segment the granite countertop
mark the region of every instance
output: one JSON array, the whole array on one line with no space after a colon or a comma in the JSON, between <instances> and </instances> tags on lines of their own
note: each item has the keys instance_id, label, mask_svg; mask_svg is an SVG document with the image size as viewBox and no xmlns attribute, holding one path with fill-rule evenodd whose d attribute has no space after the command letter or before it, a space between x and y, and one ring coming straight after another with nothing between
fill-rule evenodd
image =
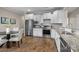
<instances>
[{"instance_id":1,"label":"granite countertop","mask_svg":"<svg viewBox=\"0 0 79 59\"><path fill-rule=\"evenodd\" d=\"M42 28L42 26L38 25L37 25L32 28Z\"/></svg>"},{"instance_id":2,"label":"granite countertop","mask_svg":"<svg viewBox=\"0 0 79 59\"><path fill-rule=\"evenodd\" d=\"M74 52L78 52L79 50L79 39L77 38L73 35L71 35L61 34L61 37L64 38L62 39L66 41L66 42L71 48Z\"/></svg>"},{"instance_id":3,"label":"granite countertop","mask_svg":"<svg viewBox=\"0 0 79 59\"><path fill-rule=\"evenodd\" d=\"M54 29L55 30L58 32L63 39L69 46L74 52L78 52L79 50L79 36L72 34L74 33L70 34L66 34L62 32L64 31L60 30Z\"/></svg>"}]
</instances>

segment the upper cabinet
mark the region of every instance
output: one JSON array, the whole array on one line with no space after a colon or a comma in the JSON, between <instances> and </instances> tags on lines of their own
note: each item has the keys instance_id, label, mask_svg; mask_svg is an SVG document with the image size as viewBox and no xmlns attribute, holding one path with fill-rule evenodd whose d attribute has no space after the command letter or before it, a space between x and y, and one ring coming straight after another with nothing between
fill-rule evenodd
<instances>
[{"instance_id":1,"label":"upper cabinet","mask_svg":"<svg viewBox=\"0 0 79 59\"><path fill-rule=\"evenodd\" d=\"M43 14L43 19L44 19L48 18L46 17L46 13Z\"/></svg>"},{"instance_id":2,"label":"upper cabinet","mask_svg":"<svg viewBox=\"0 0 79 59\"><path fill-rule=\"evenodd\" d=\"M34 14L25 14L25 18L26 20L29 19L34 19Z\"/></svg>"},{"instance_id":3,"label":"upper cabinet","mask_svg":"<svg viewBox=\"0 0 79 59\"><path fill-rule=\"evenodd\" d=\"M51 23L52 14L50 12L48 13L44 13L43 16L42 21L43 19L43 24L48 25L52 24Z\"/></svg>"},{"instance_id":4,"label":"upper cabinet","mask_svg":"<svg viewBox=\"0 0 79 59\"><path fill-rule=\"evenodd\" d=\"M54 11L53 15L52 13L51 23L63 23L65 20L65 16L66 16L64 11L62 10L56 10L58 11Z\"/></svg>"},{"instance_id":5,"label":"upper cabinet","mask_svg":"<svg viewBox=\"0 0 79 59\"><path fill-rule=\"evenodd\" d=\"M47 13L47 19L51 19L52 15L51 13Z\"/></svg>"},{"instance_id":6,"label":"upper cabinet","mask_svg":"<svg viewBox=\"0 0 79 59\"><path fill-rule=\"evenodd\" d=\"M56 11L54 12L53 13L51 17L51 23L57 23L58 21L57 17L58 19L57 15L58 17L58 11Z\"/></svg>"},{"instance_id":7,"label":"upper cabinet","mask_svg":"<svg viewBox=\"0 0 79 59\"><path fill-rule=\"evenodd\" d=\"M37 15L34 15L34 21L37 21Z\"/></svg>"},{"instance_id":8,"label":"upper cabinet","mask_svg":"<svg viewBox=\"0 0 79 59\"><path fill-rule=\"evenodd\" d=\"M43 23L43 16L41 15L34 15L34 21L38 21L39 23Z\"/></svg>"},{"instance_id":9,"label":"upper cabinet","mask_svg":"<svg viewBox=\"0 0 79 59\"><path fill-rule=\"evenodd\" d=\"M53 12L53 14L51 14L51 12L48 13L44 13L44 14L36 14L35 16L34 14L27 14L25 15L25 19L33 19L34 21L38 21L39 23L50 23L51 24L51 23L62 23L64 28L67 25L67 14L65 10L57 10ZM49 19L50 19L50 20ZM49 21L48 21L49 20Z\"/></svg>"},{"instance_id":10,"label":"upper cabinet","mask_svg":"<svg viewBox=\"0 0 79 59\"><path fill-rule=\"evenodd\" d=\"M65 15L66 16L64 11L62 10L61 9L58 13L58 21L59 23L63 23L65 19Z\"/></svg>"},{"instance_id":11,"label":"upper cabinet","mask_svg":"<svg viewBox=\"0 0 79 59\"><path fill-rule=\"evenodd\" d=\"M52 14L50 12L48 13L44 13L43 15L43 19L51 19Z\"/></svg>"}]
</instances>

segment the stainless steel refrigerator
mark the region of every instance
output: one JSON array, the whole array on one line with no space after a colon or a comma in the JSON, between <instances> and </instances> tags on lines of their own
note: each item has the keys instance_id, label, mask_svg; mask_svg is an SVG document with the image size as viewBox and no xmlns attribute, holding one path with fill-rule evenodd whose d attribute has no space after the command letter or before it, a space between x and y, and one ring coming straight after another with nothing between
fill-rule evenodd
<instances>
[{"instance_id":1,"label":"stainless steel refrigerator","mask_svg":"<svg viewBox=\"0 0 79 59\"><path fill-rule=\"evenodd\" d=\"M25 21L25 35L28 36L28 35L31 36L33 35L33 27L34 21L30 19L26 20Z\"/></svg>"}]
</instances>

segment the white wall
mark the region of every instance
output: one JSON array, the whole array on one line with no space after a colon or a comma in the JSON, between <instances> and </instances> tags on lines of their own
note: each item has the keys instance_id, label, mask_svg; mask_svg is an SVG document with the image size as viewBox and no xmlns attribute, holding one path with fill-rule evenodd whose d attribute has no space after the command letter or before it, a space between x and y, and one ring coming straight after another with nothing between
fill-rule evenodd
<instances>
[{"instance_id":1,"label":"white wall","mask_svg":"<svg viewBox=\"0 0 79 59\"><path fill-rule=\"evenodd\" d=\"M21 28L22 26L22 17L21 16L9 11L2 8L0 8L0 17L5 17L12 18L16 19L16 24L12 25L11 24L11 28L19 26L17 27ZM6 28L6 24L0 24L0 30L4 30Z\"/></svg>"},{"instance_id":2,"label":"white wall","mask_svg":"<svg viewBox=\"0 0 79 59\"><path fill-rule=\"evenodd\" d=\"M79 8L77 9L70 14L69 17L69 24L70 22L69 27L72 28L74 30L79 30Z\"/></svg>"}]
</instances>

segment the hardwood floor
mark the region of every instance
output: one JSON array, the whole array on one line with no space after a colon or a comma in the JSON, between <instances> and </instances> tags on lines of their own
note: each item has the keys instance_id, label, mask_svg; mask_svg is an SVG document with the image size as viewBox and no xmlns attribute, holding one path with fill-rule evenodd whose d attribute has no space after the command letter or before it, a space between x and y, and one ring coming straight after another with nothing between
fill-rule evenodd
<instances>
[{"instance_id":1,"label":"hardwood floor","mask_svg":"<svg viewBox=\"0 0 79 59\"><path fill-rule=\"evenodd\" d=\"M24 43L20 44L20 48L19 49L16 43L16 46L14 42L14 45L12 42L11 48L6 48L5 44L2 48L0 48L1 53L2 52L57 52L57 51L54 40L49 38L42 38L32 37L26 36L28 37L24 37L23 40L22 38L23 42Z\"/></svg>"}]
</instances>

